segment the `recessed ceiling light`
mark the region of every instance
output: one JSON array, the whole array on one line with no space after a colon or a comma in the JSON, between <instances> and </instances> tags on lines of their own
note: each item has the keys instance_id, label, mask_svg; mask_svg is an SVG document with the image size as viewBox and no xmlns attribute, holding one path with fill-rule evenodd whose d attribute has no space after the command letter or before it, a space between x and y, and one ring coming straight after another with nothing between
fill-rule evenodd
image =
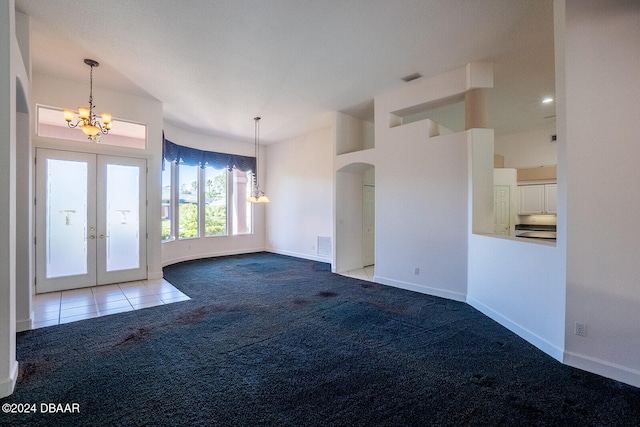
<instances>
[{"instance_id":1,"label":"recessed ceiling light","mask_svg":"<svg viewBox=\"0 0 640 427\"><path fill-rule=\"evenodd\" d=\"M542 101L543 104L547 104L553 102L554 100L553 98L549 97L545 98Z\"/></svg>"}]
</instances>

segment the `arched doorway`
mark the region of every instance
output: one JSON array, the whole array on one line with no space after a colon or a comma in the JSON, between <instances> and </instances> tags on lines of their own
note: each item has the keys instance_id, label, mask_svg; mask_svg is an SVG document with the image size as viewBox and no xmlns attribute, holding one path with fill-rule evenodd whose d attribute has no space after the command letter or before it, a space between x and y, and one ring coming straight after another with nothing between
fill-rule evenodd
<instances>
[{"instance_id":1,"label":"arched doorway","mask_svg":"<svg viewBox=\"0 0 640 427\"><path fill-rule=\"evenodd\" d=\"M364 163L351 163L338 170L336 174L336 210L335 233L336 250L334 264L334 271L342 274L350 271L362 269L366 266L373 266L375 262L375 168L372 164Z\"/></svg>"}]
</instances>

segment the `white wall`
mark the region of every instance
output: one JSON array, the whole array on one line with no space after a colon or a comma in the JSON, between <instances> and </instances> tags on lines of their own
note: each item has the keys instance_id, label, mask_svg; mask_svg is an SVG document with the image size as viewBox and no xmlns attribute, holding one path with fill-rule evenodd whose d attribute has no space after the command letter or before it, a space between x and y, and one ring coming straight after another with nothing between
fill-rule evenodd
<instances>
[{"instance_id":1,"label":"white wall","mask_svg":"<svg viewBox=\"0 0 640 427\"><path fill-rule=\"evenodd\" d=\"M162 243L162 265L193 259L260 251L264 250L264 219L266 206L261 204L254 204L254 234L207 237L192 239L178 240ZM200 134L181 129L168 123L164 123L165 138L177 144L203 150L250 156L255 156L254 144ZM268 189L268 185L264 180L265 176L265 156L261 154L259 169L261 188ZM268 191L267 196L272 197ZM263 146L260 153L264 152ZM162 185L158 181L158 186Z\"/></svg>"},{"instance_id":2,"label":"white wall","mask_svg":"<svg viewBox=\"0 0 640 427\"><path fill-rule=\"evenodd\" d=\"M477 309L527 340L558 360L562 360L565 295L565 284L564 247L560 244L556 246L524 242L520 240L478 235L471 235L469 241L469 273L467 293L467 302Z\"/></svg>"},{"instance_id":3,"label":"white wall","mask_svg":"<svg viewBox=\"0 0 640 427\"><path fill-rule=\"evenodd\" d=\"M374 137L374 127L373 123L368 122L347 114L338 112L335 116L336 118L336 153L337 155L359 151L374 148L375 144Z\"/></svg>"},{"instance_id":4,"label":"white wall","mask_svg":"<svg viewBox=\"0 0 640 427\"><path fill-rule=\"evenodd\" d=\"M446 135L427 139L427 130L423 121L389 129L386 135L376 132L376 147L378 161L376 167L376 234L375 238L376 256L375 281L396 286L463 301L466 293L468 214L468 179L467 132Z\"/></svg>"},{"instance_id":5,"label":"white wall","mask_svg":"<svg viewBox=\"0 0 640 427\"><path fill-rule=\"evenodd\" d=\"M508 135L496 136L495 141L495 153L504 155L504 168L524 168L555 165L557 164L557 142L551 142L551 136L556 134L555 120L545 128L529 132Z\"/></svg>"},{"instance_id":6,"label":"white wall","mask_svg":"<svg viewBox=\"0 0 640 427\"><path fill-rule=\"evenodd\" d=\"M328 127L267 146L266 159L267 164L265 192L272 202L267 206L266 247L268 251L331 263L331 256L321 255L317 252L318 237L333 237L333 155L334 133L333 128Z\"/></svg>"},{"instance_id":7,"label":"white wall","mask_svg":"<svg viewBox=\"0 0 640 427\"><path fill-rule=\"evenodd\" d=\"M430 103L454 96L463 96L469 89L493 86L492 64L472 63L433 78L413 82L397 90L376 96L375 101L376 233L375 237L376 259L375 280L385 284L464 301L467 290L467 249L468 235L471 229L483 229L487 220L484 216L474 217L473 210L484 211L488 205L492 210L493 178L493 132L488 130L475 130L430 137L429 120L422 120L398 126L393 113L426 106ZM490 162L484 172L473 167L474 154ZM491 196L484 204L478 197L477 206L472 195L488 191ZM475 187L471 184L474 173L483 184ZM492 229L493 217L491 213L488 226ZM482 190L485 182L489 183L489 188Z\"/></svg>"},{"instance_id":8,"label":"white wall","mask_svg":"<svg viewBox=\"0 0 640 427\"><path fill-rule=\"evenodd\" d=\"M640 281L640 230L634 214L640 210L640 142L640 128L637 121L640 114L640 8L635 0L620 1L566 0L566 89L564 95L566 124L566 146L567 226L567 288L565 358L566 363L640 386ZM575 321L587 324L586 338L572 334Z\"/></svg>"}]
</instances>

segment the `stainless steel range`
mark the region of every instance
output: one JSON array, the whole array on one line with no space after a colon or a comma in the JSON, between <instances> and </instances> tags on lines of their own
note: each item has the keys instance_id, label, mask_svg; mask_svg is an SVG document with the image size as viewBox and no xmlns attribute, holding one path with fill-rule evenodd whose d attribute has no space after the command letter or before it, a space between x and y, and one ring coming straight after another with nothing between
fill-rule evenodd
<instances>
[{"instance_id":1,"label":"stainless steel range","mask_svg":"<svg viewBox=\"0 0 640 427\"><path fill-rule=\"evenodd\" d=\"M535 239L540 239L550 241L556 241L556 225L548 225L526 224L516 224L515 227L515 233L516 237L522 238Z\"/></svg>"}]
</instances>

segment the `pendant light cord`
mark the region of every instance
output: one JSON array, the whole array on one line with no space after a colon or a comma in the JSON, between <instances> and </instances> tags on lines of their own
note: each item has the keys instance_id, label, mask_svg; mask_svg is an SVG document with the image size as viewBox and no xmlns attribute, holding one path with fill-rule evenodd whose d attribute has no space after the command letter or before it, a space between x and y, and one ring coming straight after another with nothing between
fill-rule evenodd
<instances>
[{"instance_id":1,"label":"pendant light cord","mask_svg":"<svg viewBox=\"0 0 640 427\"><path fill-rule=\"evenodd\" d=\"M259 158L259 122L261 118L259 116L254 118L255 124L255 135L254 139L255 151L256 164L255 177L255 189L254 189L256 196L258 196L259 190L258 172Z\"/></svg>"}]
</instances>

